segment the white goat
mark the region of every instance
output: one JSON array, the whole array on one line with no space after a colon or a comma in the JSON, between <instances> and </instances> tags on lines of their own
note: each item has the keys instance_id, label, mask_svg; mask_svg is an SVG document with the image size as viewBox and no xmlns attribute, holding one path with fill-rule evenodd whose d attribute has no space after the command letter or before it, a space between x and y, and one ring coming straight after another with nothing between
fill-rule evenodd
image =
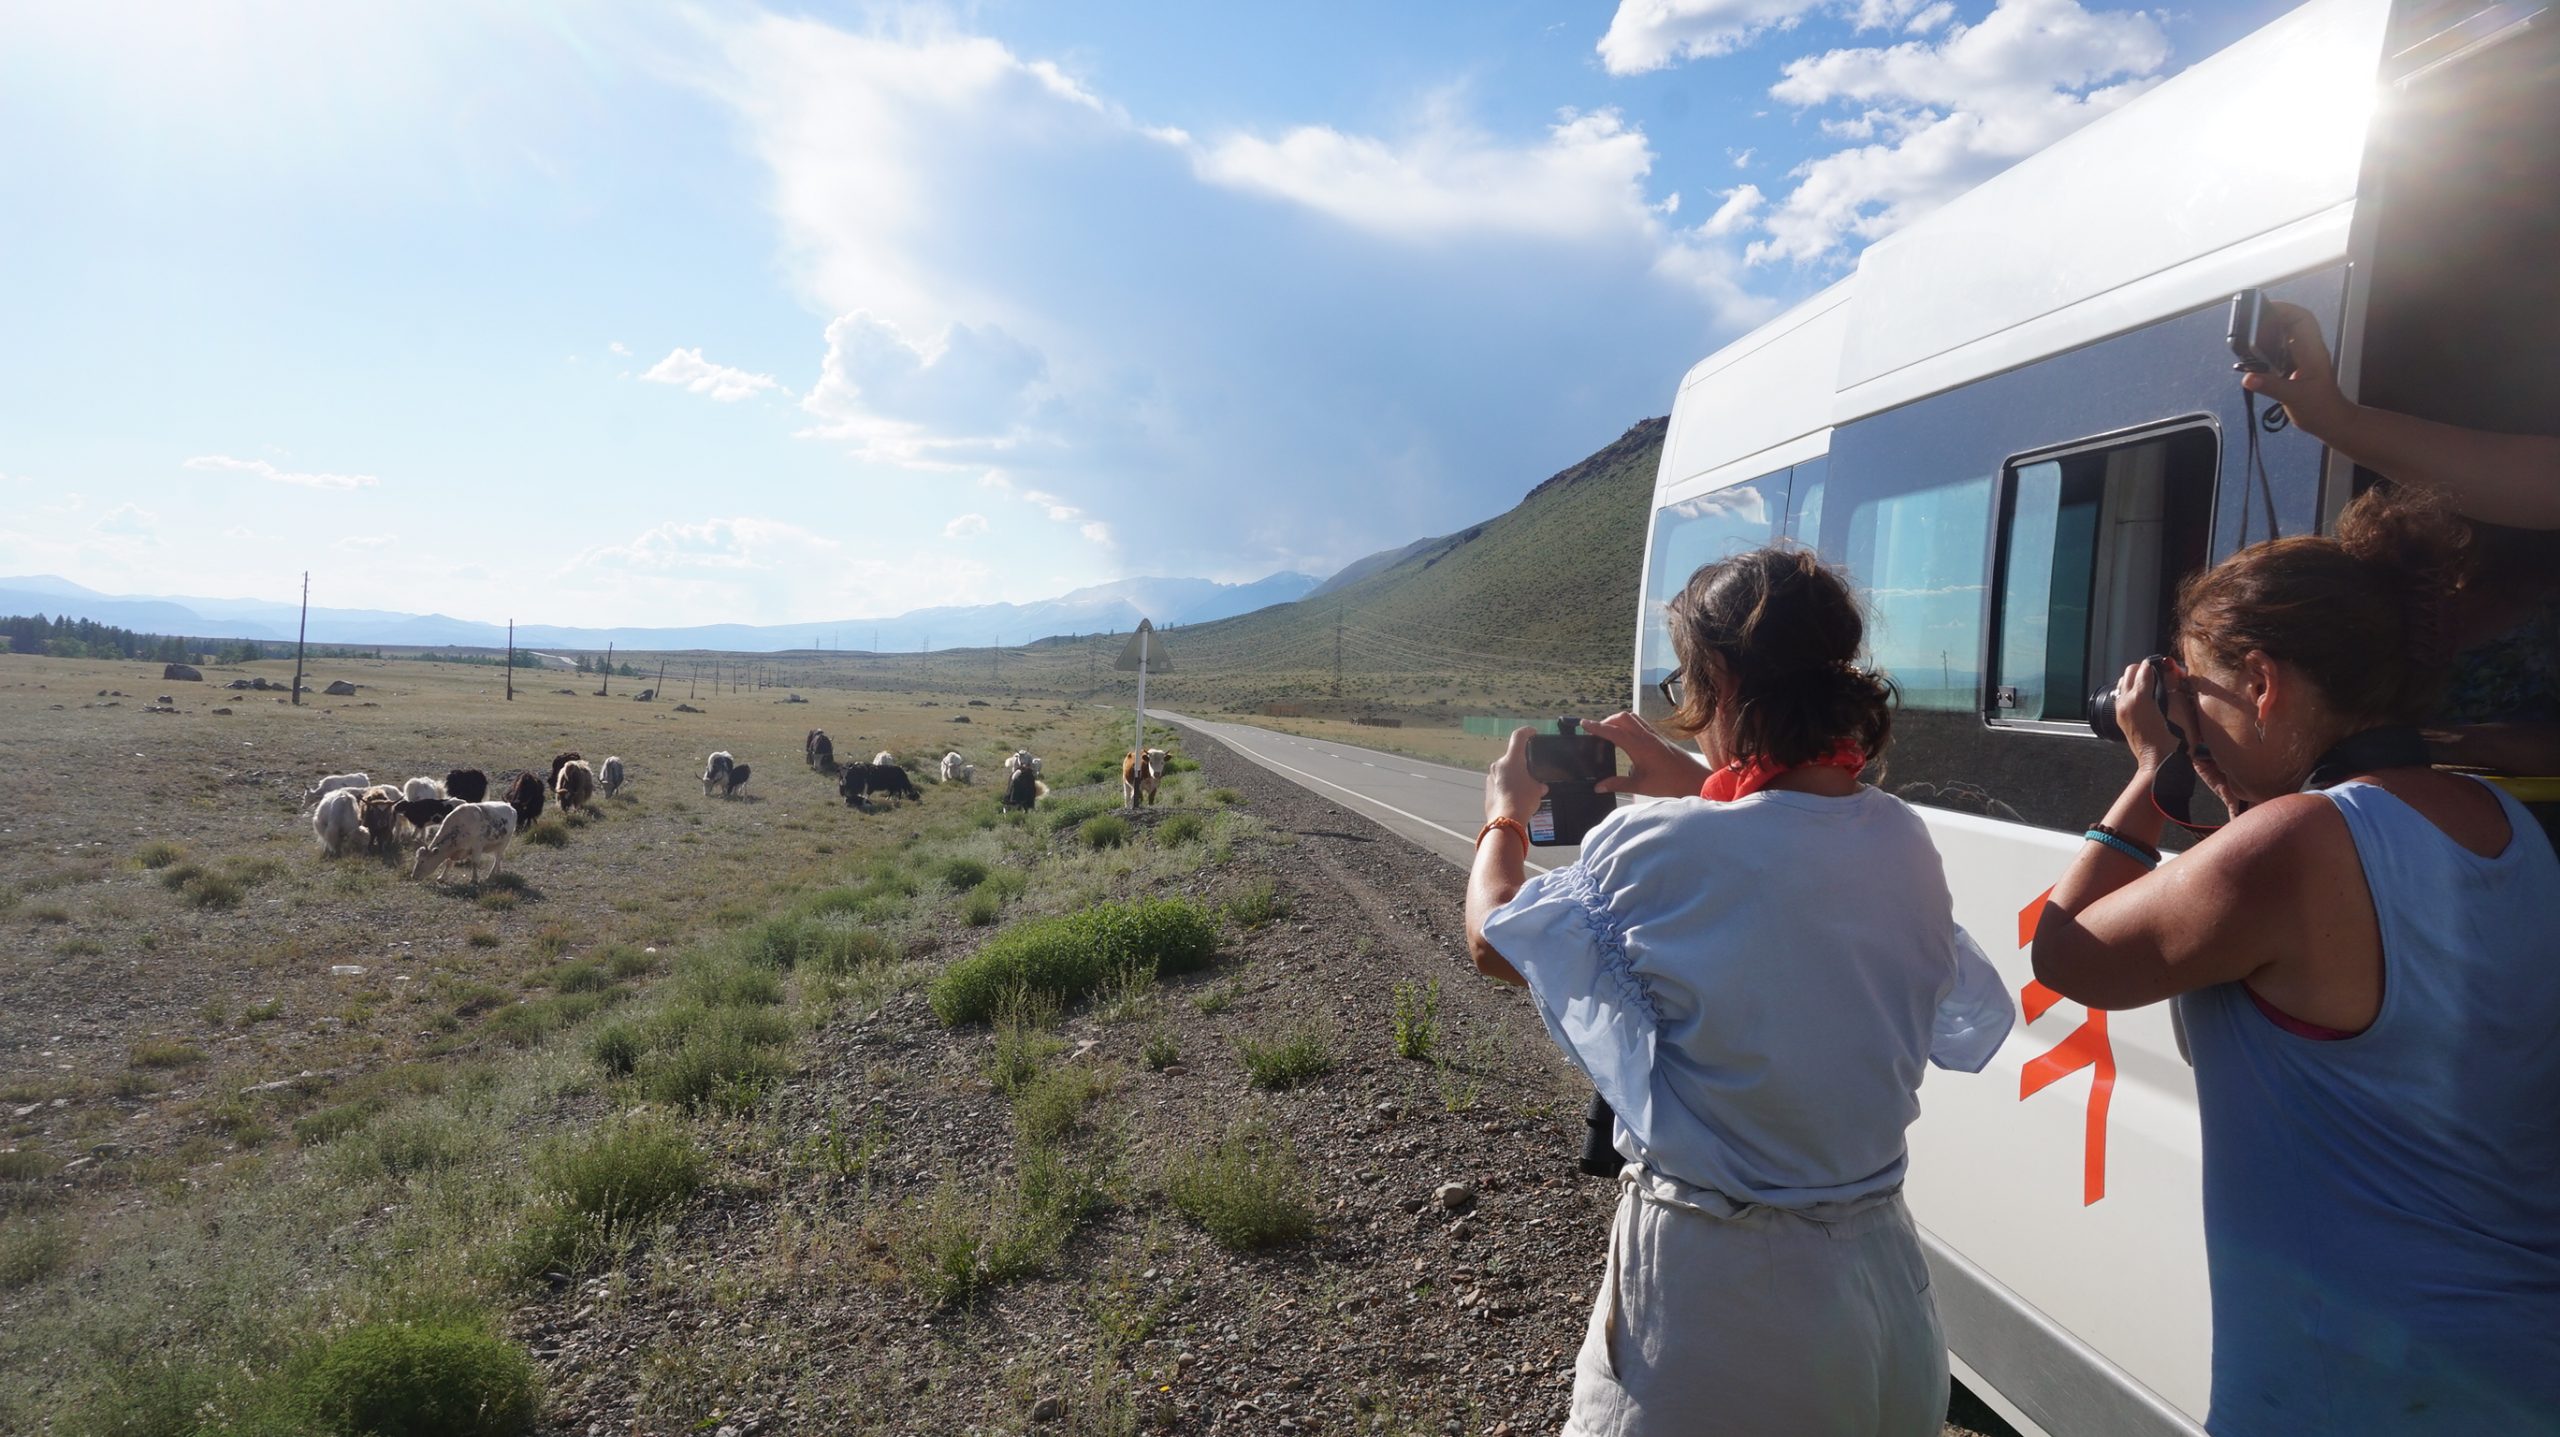
<instances>
[{"instance_id":1,"label":"white goat","mask_svg":"<svg viewBox=\"0 0 2560 1437\"><path fill-rule=\"evenodd\" d=\"M618 756L607 756L598 772L598 783L604 795L609 798L625 783L625 770L623 762Z\"/></svg>"},{"instance_id":2,"label":"white goat","mask_svg":"<svg viewBox=\"0 0 2560 1437\"><path fill-rule=\"evenodd\" d=\"M884 750L875 754L871 761L874 765L897 766L897 761L892 753Z\"/></svg>"},{"instance_id":3,"label":"white goat","mask_svg":"<svg viewBox=\"0 0 2560 1437\"><path fill-rule=\"evenodd\" d=\"M1016 774L1026 771L1037 778L1043 775L1042 759L1026 750L1018 749L1006 759L1004 768L1009 782Z\"/></svg>"},{"instance_id":4,"label":"white goat","mask_svg":"<svg viewBox=\"0 0 2560 1437\"><path fill-rule=\"evenodd\" d=\"M408 800L437 799L447 797L443 781L430 777L421 776L408 779L403 785L403 797Z\"/></svg>"},{"instance_id":5,"label":"white goat","mask_svg":"<svg viewBox=\"0 0 2560 1437\"><path fill-rule=\"evenodd\" d=\"M342 787L323 794L313 814L313 829L324 856L334 858L349 852L359 851L366 845L368 836L362 824L360 800L354 789Z\"/></svg>"},{"instance_id":6,"label":"white goat","mask_svg":"<svg viewBox=\"0 0 2560 1437\"><path fill-rule=\"evenodd\" d=\"M361 790L371 784L370 775L360 772L326 775L309 789L304 796L306 804L314 802L337 790L349 788Z\"/></svg>"},{"instance_id":7,"label":"white goat","mask_svg":"<svg viewBox=\"0 0 2560 1437\"><path fill-rule=\"evenodd\" d=\"M485 856L490 860L489 876L494 877L500 870L503 851L516 829L516 814L512 806L504 802L486 802L459 806L431 831L413 861L412 878L432 876L441 883L445 867L459 862L470 869L474 883L479 882L478 860Z\"/></svg>"},{"instance_id":8,"label":"white goat","mask_svg":"<svg viewBox=\"0 0 2560 1437\"><path fill-rule=\"evenodd\" d=\"M959 752L947 752L940 763L939 778L941 782L967 784L973 782L974 768Z\"/></svg>"}]
</instances>

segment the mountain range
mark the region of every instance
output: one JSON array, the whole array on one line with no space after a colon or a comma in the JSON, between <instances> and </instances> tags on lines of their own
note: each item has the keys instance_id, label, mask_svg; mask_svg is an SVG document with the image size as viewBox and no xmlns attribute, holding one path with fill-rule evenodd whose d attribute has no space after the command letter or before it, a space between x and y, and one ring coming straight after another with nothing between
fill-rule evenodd
<instances>
[{"instance_id":1,"label":"mountain range","mask_svg":"<svg viewBox=\"0 0 2560 1437\"><path fill-rule=\"evenodd\" d=\"M825 647L890 652L1023 643L1050 636L1131 631L1142 616L1166 627L1210 622L1301 599L1320 585L1315 576L1285 572L1248 583L1230 584L1201 579L1142 577L1095 585L1032 603L927 608L887 617L779 625L720 624L661 628L584 628L524 623L514 631L517 646L534 649L683 651L774 652ZM297 605L266 600L107 595L53 575L0 578L0 613L79 617L153 634L291 642L296 635ZM496 648L508 642L505 626L433 614L313 607L308 640L316 644Z\"/></svg>"}]
</instances>

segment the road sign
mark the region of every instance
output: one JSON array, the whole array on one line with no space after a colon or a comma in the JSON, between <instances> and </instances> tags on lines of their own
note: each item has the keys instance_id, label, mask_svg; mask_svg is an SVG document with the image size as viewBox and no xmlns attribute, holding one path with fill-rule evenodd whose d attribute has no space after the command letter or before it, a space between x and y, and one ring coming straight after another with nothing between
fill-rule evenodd
<instances>
[{"instance_id":1,"label":"road sign","mask_svg":"<svg viewBox=\"0 0 2560 1437\"><path fill-rule=\"evenodd\" d=\"M1151 621L1143 618L1114 665L1117 671L1141 671L1142 663L1146 672L1158 674L1169 672L1173 666L1162 638L1154 634Z\"/></svg>"}]
</instances>

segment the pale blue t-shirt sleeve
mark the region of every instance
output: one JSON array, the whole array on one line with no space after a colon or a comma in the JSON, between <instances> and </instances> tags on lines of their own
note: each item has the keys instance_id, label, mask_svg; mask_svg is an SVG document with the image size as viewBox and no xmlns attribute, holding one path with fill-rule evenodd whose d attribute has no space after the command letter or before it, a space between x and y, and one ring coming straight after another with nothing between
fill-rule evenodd
<instances>
[{"instance_id":1,"label":"pale blue t-shirt sleeve","mask_svg":"<svg viewBox=\"0 0 2560 1437\"><path fill-rule=\"evenodd\" d=\"M1519 971L1552 1038L1611 1106L1619 1122L1639 1144L1651 1145L1654 1137L1654 1075L1661 1016L1628 950L1623 918L1612 909L1609 897L1643 881L1625 850L1626 812L1607 820L1586 837L1578 864L1529 877L1512 900L1486 918L1483 937Z\"/></svg>"},{"instance_id":2,"label":"pale blue t-shirt sleeve","mask_svg":"<svg viewBox=\"0 0 2560 1437\"><path fill-rule=\"evenodd\" d=\"M1981 949L1960 924L1954 930L1956 965L1955 983L1936 1008L1929 1061L1946 1070L1980 1073L2011 1031L2015 1018L2015 1008L2004 982Z\"/></svg>"}]
</instances>

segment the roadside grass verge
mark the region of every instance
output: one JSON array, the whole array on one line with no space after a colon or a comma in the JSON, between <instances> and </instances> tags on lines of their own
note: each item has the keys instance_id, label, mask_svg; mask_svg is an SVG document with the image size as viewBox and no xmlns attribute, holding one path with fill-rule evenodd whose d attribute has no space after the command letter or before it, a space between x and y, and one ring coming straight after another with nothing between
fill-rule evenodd
<instances>
[{"instance_id":1,"label":"roadside grass verge","mask_svg":"<svg viewBox=\"0 0 2560 1437\"><path fill-rule=\"evenodd\" d=\"M1176 1157L1164 1172L1163 1189L1170 1203L1222 1245L1234 1250L1264 1249L1311 1236L1317 1219L1303 1166L1286 1139L1261 1114L1248 1114L1216 1139Z\"/></svg>"},{"instance_id":2,"label":"roadside grass verge","mask_svg":"<svg viewBox=\"0 0 2560 1437\"><path fill-rule=\"evenodd\" d=\"M1285 1091L1304 1086L1331 1071L1335 1062L1323 1037L1312 1030L1302 1029L1270 1039L1243 1037L1236 1040L1236 1050L1252 1087L1275 1091Z\"/></svg>"},{"instance_id":3,"label":"roadside grass verge","mask_svg":"<svg viewBox=\"0 0 2560 1437\"><path fill-rule=\"evenodd\" d=\"M1100 904L1082 911L1020 923L997 934L972 955L950 966L931 985L930 998L935 1014L948 1026L988 1020L1010 993L1021 990L1044 995L1063 1008L1088 996L1127 967L1141 966L1159 976L1196 970L1211 962L1218 945L1217 925L1207 910L1188 899L1162 898Z\"/></svg>"}]
</instances>

